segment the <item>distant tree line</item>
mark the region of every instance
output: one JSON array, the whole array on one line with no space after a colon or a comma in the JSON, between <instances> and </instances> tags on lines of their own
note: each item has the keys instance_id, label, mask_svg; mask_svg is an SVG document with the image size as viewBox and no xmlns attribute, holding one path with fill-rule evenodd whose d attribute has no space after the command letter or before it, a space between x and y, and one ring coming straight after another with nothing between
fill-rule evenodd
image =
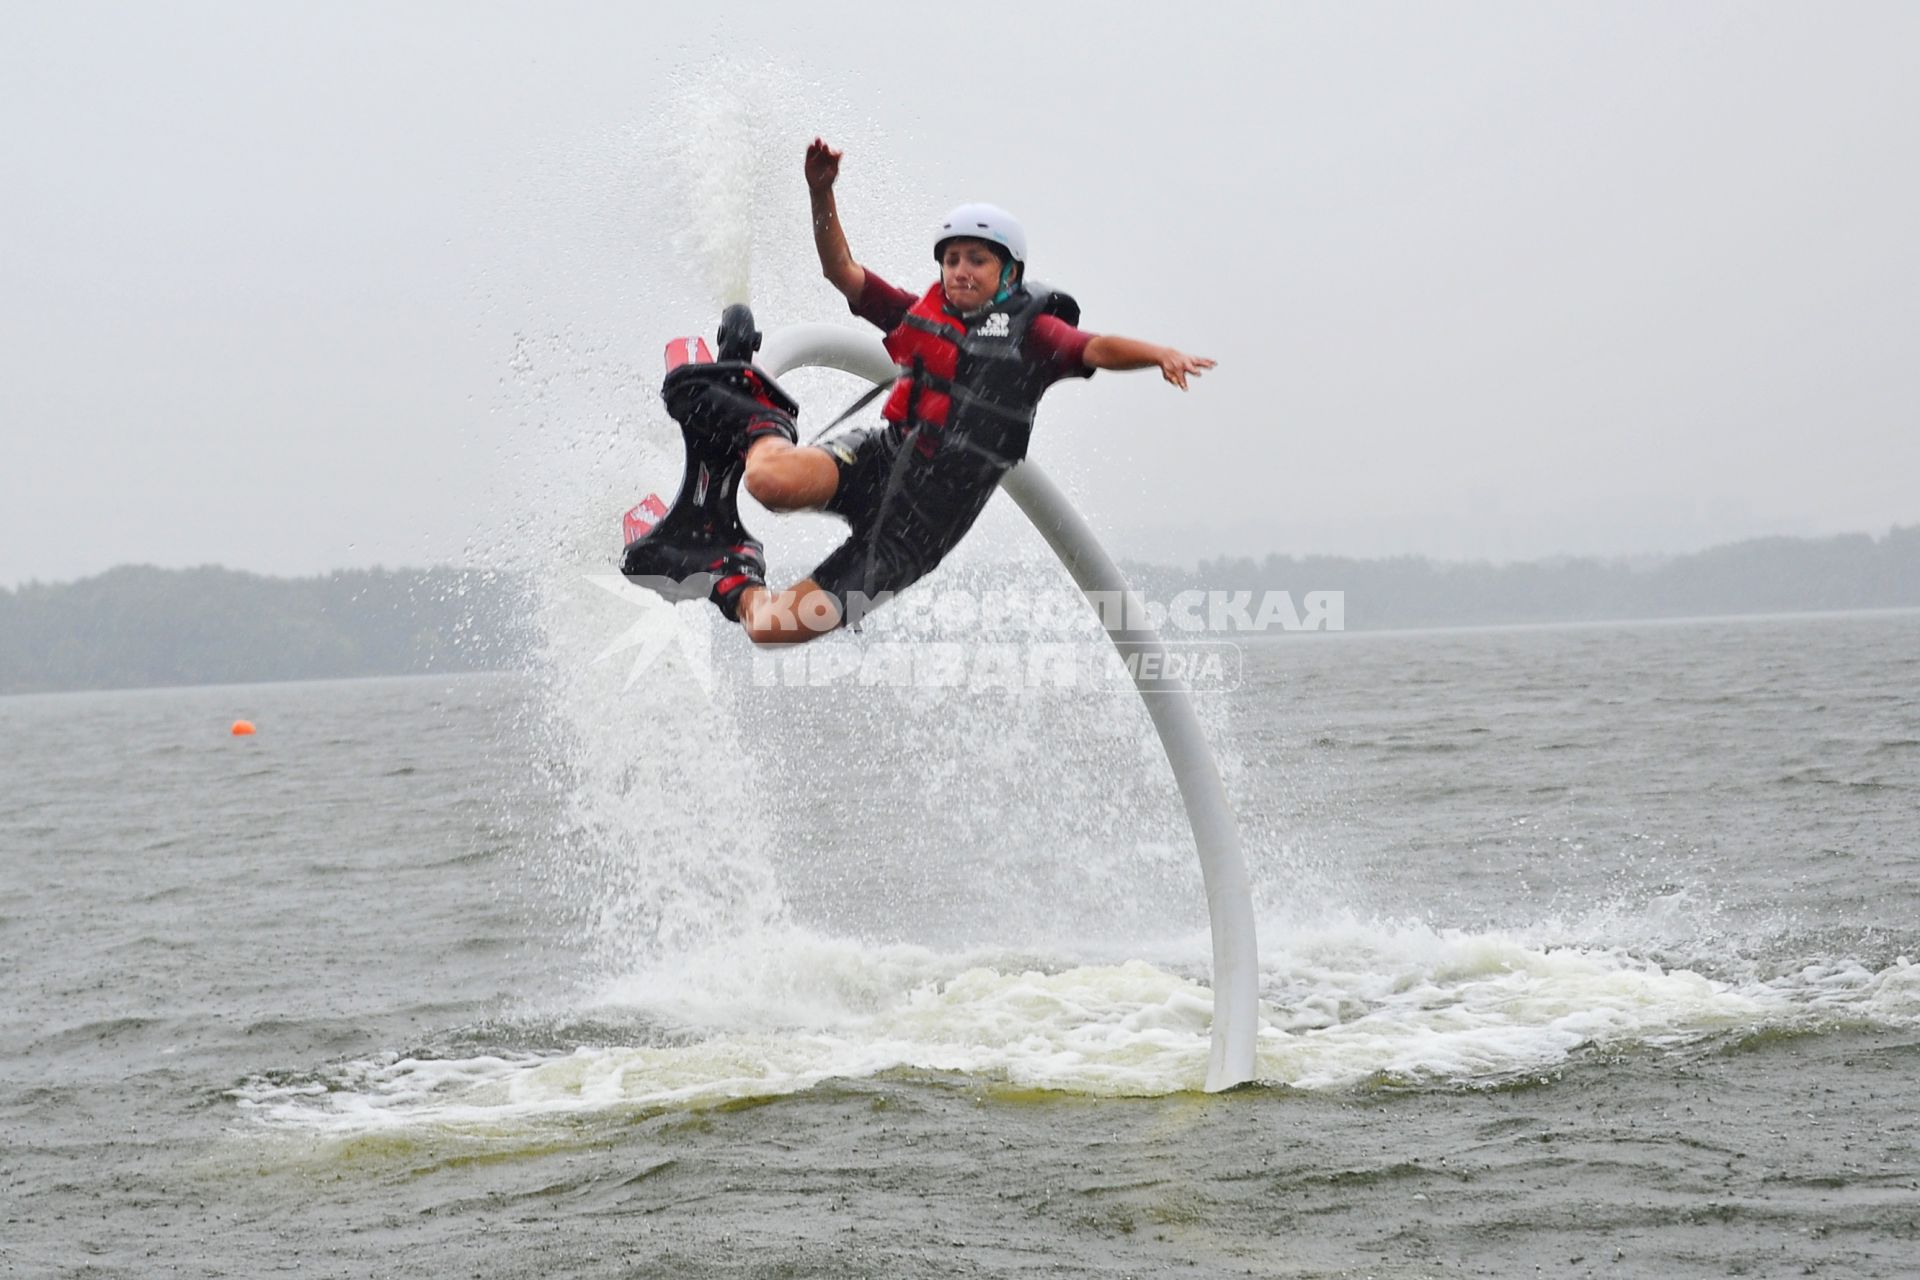
<instances>
[{"instance_id":1,"label":"distant tree line","mask_svg":"<svg viewBox=\"0 0 1920 1280\"><path fill-rule=\"evenodd\" d=\"M1297 600L1310 590L1343 590L1348 630L1681 617L1920 606L1920 526L1896 528L1884 536L1850 535L1816 539L1763 538L1644 564L1577 558L1499 565L1484 562L1438 563L1416 557L1364 560L1330 557L1231 558L1201 561L1194 585L1217 590L1286 590Z\"/></svg>"},{"instance_id":2,"label":"distant tree line","mask_svg":"<svg viewBox=\"0 0 1920 1280\"><path fill-rule=\"evenodd\" d=\"M524 648L515 583L450 569L349 571L315 578L279 579L213 567L178 570L125 565L78 582L0 590L0 694L478 670L502 667Z\"/></svg>"},{"instance_id":3,"label":"distant tree line","mask_svg":"<svg viewBox=\"0 0 1920 1280\"><path fill-rule=\"evenodd\" d=\"M126 565L78 582L0 590L0 694L10 693L507 669L528 652L531 614L524 583L509 575L448 569L347 571L316 578L278 579L213 567L179 570ZM1127 567L1128 579L1152 597L1195 588L1235 592L1287 591L1297 603L1312 591L1343 591L1349 630L1608 620L1920 606L1920 525L1885 535L1753 540L1652 563L1570 559L1511 564L1438 563L1414 556L1373 560L1277 556L1204 560L1195 570L1140 563Z\"/></svg>"}]
</instances>

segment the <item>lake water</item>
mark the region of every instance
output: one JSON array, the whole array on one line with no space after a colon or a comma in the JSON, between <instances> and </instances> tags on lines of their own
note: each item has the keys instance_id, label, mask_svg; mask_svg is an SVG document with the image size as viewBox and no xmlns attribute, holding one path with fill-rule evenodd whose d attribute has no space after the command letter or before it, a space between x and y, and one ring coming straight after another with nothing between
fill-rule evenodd
<instances>
[{"instance_id":1,"label":"lake water","mask_svg":"<svg viewBox=\"0 0 1920 1280\"><path fill-rule=\"evenodd\" d=\"M1249 640L1237 688L1200 699L1247 841L1261 931L1260 1083L1208 1096L1205 900L1171 781L1135 699L1077 690L794 688L756 677L734 635L658 659L629 686L626 655L592 661L622 624L614 597L582 601L528 674L0 698L0 1268L9 1276L1648 1276L1920 1276L1920 614L1893 614Z\"/></svg>"}]
</instances>

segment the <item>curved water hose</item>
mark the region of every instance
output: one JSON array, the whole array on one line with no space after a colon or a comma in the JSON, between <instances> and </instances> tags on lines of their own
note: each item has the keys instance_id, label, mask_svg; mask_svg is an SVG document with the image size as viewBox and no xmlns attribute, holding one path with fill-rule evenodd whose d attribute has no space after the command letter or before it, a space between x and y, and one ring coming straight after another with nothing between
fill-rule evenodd
<instances>
[{"instance_id":1,"label":"curved water hose","mask_svg":"<svg viewBox=\"0 0 1920 1280\"><path fill-rule=\"evenodd\" d=\"M1234 819L1220 775L1183 680L1166 674L1165 647L1156 629L1146 623L1143 610L1126 607L1103 614L1103 625L1116 646L1142 655L1130 668L1176 779L1201 864L1211 926L1214 1015L1206 1089L1213 1092L1252 1080L1258 1025L1258 953L1250 883ZM1134 600L1122 575L1077 510L1030 458L1002 474L1001 486L1021 508L1089 599ZM760 361L775 377L803 365L835 368L880 383L890 383L900 372L877 338L831 324L802 324L768 333Z\"/></svg>"}]
</instances>

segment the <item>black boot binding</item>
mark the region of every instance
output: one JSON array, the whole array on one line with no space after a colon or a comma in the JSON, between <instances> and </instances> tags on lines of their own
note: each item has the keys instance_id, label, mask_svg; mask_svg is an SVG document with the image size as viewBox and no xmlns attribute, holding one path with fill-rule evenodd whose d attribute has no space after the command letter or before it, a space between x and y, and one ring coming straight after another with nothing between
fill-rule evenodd
<instances>
[{"instance_id":1,"label":"black boot binding","mask_svg":"<svg viewBox=\"0 0 1920 1280\"><path fill-rule=\"evenodd\" d=\"M739 598L748 586L764 585L765 562L762 544L745 530L737 513L737 493L747 448L763 436L776 434L796 443L798 404L750 361L762 342L747 306L728 306L721 319L715 362L684 364L668 372L661 391L669 412L680 425L686 449L686 467L677 497L657 526L625 547L621 573L670 600L710 598L729 621L736 621Z\"/></svg>"}]
</instances>

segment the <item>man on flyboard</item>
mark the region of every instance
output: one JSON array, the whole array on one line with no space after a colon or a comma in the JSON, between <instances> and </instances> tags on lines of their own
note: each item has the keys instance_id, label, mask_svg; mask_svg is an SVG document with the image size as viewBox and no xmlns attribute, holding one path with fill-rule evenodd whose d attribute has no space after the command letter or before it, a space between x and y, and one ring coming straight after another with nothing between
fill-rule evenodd
<instances>
[{"instance_id":1,"label":"man on flyboard","mask_svg":"<svg viewBox=\"0 0 1920 1280\"><path fill-rule=\"evenodd\" d=\"M1179 389L1215 362L1131 338L1082 332L1073 298L1026 282L1026 236L1015 218L991 204L964 204L943 219L932 240L941 278L917 299L854 261L838 217L833 190L842 154L816 138L805 158L816 247L824 274L859 316L886 332L885 346L900 368L876 425L847 427L815 445L798 446L796 403L750 361L759 337L745 308L730 308L722 323L719 361L705 360L705 342L687 338L670 347L664 397L689 446L688 474L671 511L654 504L655 526L631 516L622 573L675 599L702 591L757 644L806 642L852 621L931 571L971 528L1006 471L1025 457L1038 402L1052 383L1096 371L1156 368ZM747 491L771 511L824 509L848 521L850 536L805 578L778 592L766 586L763 547L738 524L734 489L743 476Z\"/></svg>"}]
</instances>

